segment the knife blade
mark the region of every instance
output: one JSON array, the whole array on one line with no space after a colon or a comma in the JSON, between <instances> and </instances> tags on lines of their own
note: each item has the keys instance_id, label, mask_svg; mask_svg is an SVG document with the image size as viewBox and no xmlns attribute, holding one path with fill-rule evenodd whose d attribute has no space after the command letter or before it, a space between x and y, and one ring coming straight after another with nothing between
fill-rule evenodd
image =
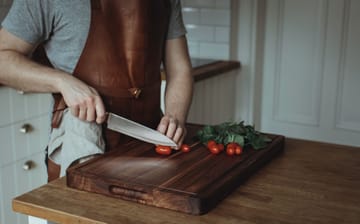
<instances>
[{"instance_id":1,"label":"knife blade","mask_svg":"<svg viewBox=\"0 0 360 224\"><path fill-rule=\"evenodd\" d=\"M110 112L108 113L107 122L107 128L121 133L143 141L157 145L162 145L166 146L177 147L177 144L169 138L158 131L155 130L133 121L123 117Z\"/></svg>"}]
</instances>

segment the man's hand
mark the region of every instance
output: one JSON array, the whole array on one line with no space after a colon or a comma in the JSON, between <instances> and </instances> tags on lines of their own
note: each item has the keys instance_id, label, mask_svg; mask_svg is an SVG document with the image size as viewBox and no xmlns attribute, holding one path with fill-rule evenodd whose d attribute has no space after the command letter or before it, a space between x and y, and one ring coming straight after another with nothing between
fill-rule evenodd
<instances>
[{"instance_id":1,"label":"man's hand","mask_svg":"<svg viewBox=\"0 0 360 224\"><path fill-rule=\"evenodd\" d=\"M177 148L175 149L179 149L182 144L187 132L184 123L180 122L175 118L171 116L167 115L163 116L158 126L157 130L165 135L171 139L177 144Z\"/></svg>"},{"instance_id":2,"label":"man's hand","mask_svg":"<svg viewBox=\"0 0 360 224\"><path fill-rule=\"evenodd\" d=\"M65 102L69 107L72 114L82 120L90 121L96 121L98 124L104 122L105 118L105 109L102 100L96 90L69 74L63 71L57 70L31 61L27 56L37 47L33 44L28 43L3 29L0 29L0 82L4 84L23 91L26 92L37 92L56 93L60 92L64 97Z\"/></svg>"},{"instance_id":3,"label":"man's hand","mask_svg":"<svg viewBox=\"0 0 360 224\"><path fill-rule=\"evenodd\" d=\"M99 124L104 123L106 116L106 111L102 100L100 96L97 91L93 88L87 85L73 76L69 75L69 76L64 77L63 81L59 84L59 88L64 98L65 102L68 106L72 115L84 121L92 122L95 121Z\"/></svg>"},{"instance_id":4,"label":"man's hand","mask_svg":"<svg viewBox=\"0 0 360 224\"><path fill-rule=\"evenodd\" d=\"M185 126L188 111L191 103L193 88L193 80L191 72L191 65L188 53L186 39L185 36L179 38L167 40L166 43L165 58L164 60L166 75L165 104L165 115L161 120L158 129L159 131L175 141L179 148L182 144L187 133Z\"/></svg>"}]
</instances>

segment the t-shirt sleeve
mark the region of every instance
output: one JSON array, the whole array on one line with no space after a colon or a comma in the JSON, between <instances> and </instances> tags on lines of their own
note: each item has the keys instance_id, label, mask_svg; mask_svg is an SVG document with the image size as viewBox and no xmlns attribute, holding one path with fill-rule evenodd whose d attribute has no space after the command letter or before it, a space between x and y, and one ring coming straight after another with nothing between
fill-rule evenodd
<instances>
[{"instance_id":1,"label":"t-shirt sleeve","mask_svg":"<svg viewBox=\"0 0 360 224\"><path fill-rule=\"evenodd\" d=\"M50 18L51 7L49 2L45 0L28 1L20 0L14 0L10 9L7 15L2 23L2 27L6 30L12 34L25 41L31 44L35 44L39 42L49 38L50 34L51 26L51 16Z\"/></svg>"},{"instance_id":2,"label":"t-shirt sleeve","mask_svg":"<svg viewBox=\"0 0 360 224\"><path fill-rule=\"evenodd\" d=\"M182 36L186 34L186 28L185 28L182 16L182 9L180 0L171 0L171 11L169 25L167 36L167 39L174 39Z\"/></svg>"}]
</instances>

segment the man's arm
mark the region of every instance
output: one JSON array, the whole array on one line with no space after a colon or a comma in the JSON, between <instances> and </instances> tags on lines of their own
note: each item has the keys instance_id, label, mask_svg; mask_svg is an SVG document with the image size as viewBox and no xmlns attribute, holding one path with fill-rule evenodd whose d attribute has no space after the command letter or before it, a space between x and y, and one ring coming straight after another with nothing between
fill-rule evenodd
<instances>
[{"instance_id":1,"label":"man's arm","mask_svg":"<svg viewBox=\"0 0 360 224\"><path fill-rule=\"evenodd\" d=\"M186 122L188 111L191 104L193 89L193 78L191 72L191 64L188 52L187 43L185 36L179 38L168 40L166 42L165 57L164 61L166 74L165 106L165 114L159 123L158 130L174 140L180 147L186 134L185 122Z\"/></svg>"},{"instance_id":2,"label":"man's arm","mask_svg":"<svg viewBox=\"0 0 360 224\"><path fill-rule=\"evenodd\" d=\"M66 103L69 107L72 114L80 119L90 121L95 121L101 124L105 119L105 109L102 101L96 90L69 74L49 67L44 66L30 60L27 56L34 50L35 46L26 42L1 28L0 33L0 82L11 87L27 92L42 92L55 93L57 92L62 94Z\"/></svg>"}]
</instances>

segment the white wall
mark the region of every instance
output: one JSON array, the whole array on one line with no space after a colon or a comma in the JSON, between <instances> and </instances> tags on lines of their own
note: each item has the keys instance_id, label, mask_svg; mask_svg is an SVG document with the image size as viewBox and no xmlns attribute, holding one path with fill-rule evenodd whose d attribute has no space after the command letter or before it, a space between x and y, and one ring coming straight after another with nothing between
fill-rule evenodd
<instances>
[{"instance_id":1,"label":"white wall","mask_svg":"<svg viewBox=\"0 0 360 224\"><path fill-rule=\"evenodd\" d=\"M231 4L231 0L182 0L184 22L188 32L187 38L188 38L189 49L191 57L211 59L230 59L230 46Z\"/></svg>"},{"instance_id":2,"label":"white wall","mask_svg":"<svg viewBox=\"0 0 360 224\"><path fill-rule=\"evenodd\" d=\"M230 59L241 61L241 72L237 77L236 83L235 112L235 119L238 121L242 120L249 124L255 125L256 128L260 127L260 107L262 87L262 53L264 33L265 3L265 0L231 0L231 33L230 40L231 42Z\"/></svg>"},{"instance_id":3,"label":"white wall","mask_svg":"<svg viewBox=\"0 0 360 224\"><path fill-rule=\"evenodd\" d=\"M187 36L188 40L190 55L191 57L211 59L230 59L230 34L231 0L182 0L184 22L188 32ZM0 0L0 21L2 21L11 5L12 0Z\"/></svg>"}]
</instances>

